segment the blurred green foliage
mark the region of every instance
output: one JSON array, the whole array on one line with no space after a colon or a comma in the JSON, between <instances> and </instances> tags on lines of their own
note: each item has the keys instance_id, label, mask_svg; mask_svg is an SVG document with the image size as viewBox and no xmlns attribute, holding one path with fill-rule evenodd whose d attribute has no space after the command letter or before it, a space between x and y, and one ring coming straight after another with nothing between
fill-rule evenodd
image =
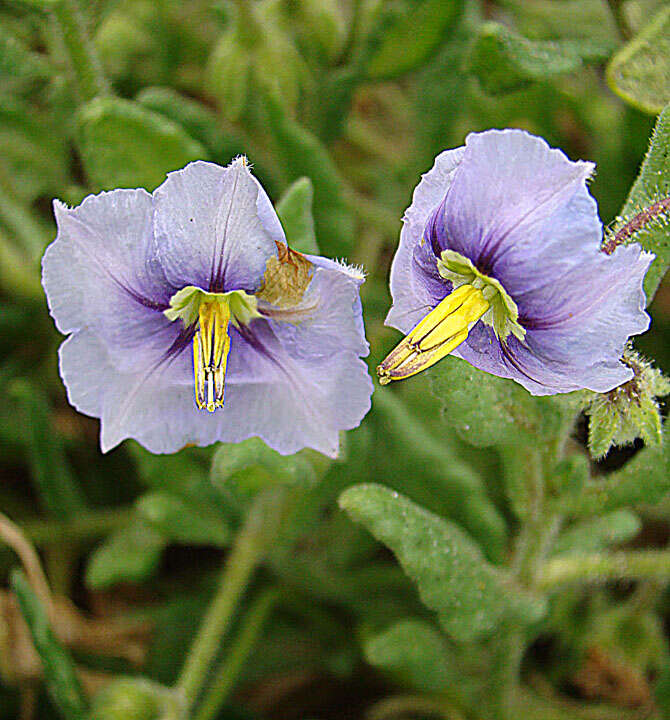
<instances>
[{"instance_id":1,"label":"blurred green foliage","mask_svg":"<svg viewBox=\"0 0 670 720\"><path fill-rule=\"evenodd\" d=\"M540 135L572 157L594 160L599 168L591 186L610 239L622 234L658 255L645 281L653 327L635 346L669 372L670 292L662 282L668 263L668 214L663 210L629 234L630 221L670 194L668 6L659 0L97 0L0 0L0 462L2 511L20 526L19 538L0 514L0 534L25 564L28 542L38 548L59 612L54 613L4 546L0 558L10 588L0 594L0 718L133 719L325 718L488 720L660 719L670 714L670 548L670 474L668 446L611 448L612 433L588 456L584 393L533 399L522 388L451 357L399 388L376 388L371 412L360 427L342 436L342 455L335 462L308 450L283 458L258 440L155 457L131 441L106 456L99 454L96 422L69 407L58 374L56 333L40 285L40 257L56 231L49 202L55 197L76 205L89 193L120 186L155 188L168 172L199 158L224 164L245 153L276 204L292 248L361 263L367 272L363 300L372 369L398 339L382 322L390 303L387 278L403 215L420 175L442 149L461 145L468 131L517 126Z\"/></svg>"}]
</instances>

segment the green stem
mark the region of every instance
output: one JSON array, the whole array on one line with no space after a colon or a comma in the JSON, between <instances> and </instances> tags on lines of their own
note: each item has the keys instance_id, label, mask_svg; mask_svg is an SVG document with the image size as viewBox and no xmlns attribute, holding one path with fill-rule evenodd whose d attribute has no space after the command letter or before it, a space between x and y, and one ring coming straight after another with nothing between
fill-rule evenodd
<instances>
[{"instance_id":1,"label":"green stem","mask_svg":"<svg viewBox=\"0 0 670 720\"><path fill-rule=\"evenodd\" d=\"M198 710L194 716L194 720L213 720L217 715L222 705L227 699L250 653L255 646L278 597L278 592L274 589L270 589L261 594L255 601L245 616L241 628L237 637L226 652L226 657L214 672L214 678Z\"/></svg>"},{"instance_id":2,"label":"green stem","mask_svg":"<svg viewBox=\"0 0 670 720\"><path fill-rule=\"evenodd\" d=\"M515 552L511 566L523 584L530 587L534 584L541 562L544 558L560 524L560 517L548 511L546 499L546 485L541 453L539 450L530 453L528 460L528 506L523 525L517 539Z\"/></svg>"},{"instance_id":3,"label":"green stem","mask_svg":"<svg viewBox=\"0 0 670 720\"><path fill-rule=\"evenodd\" d=\"M93 44L88 34L85 21L80 8L76 0L59 0L51 7L69 58L69 63L76 81L78 93L83 101L87 101L101 94L109 93L109 87Z\"/></svg>"},{"instance_id":4,"label":"green stem","mask_svg":"<svg viewBox=\"0 0 670 720\"><path fill-rule=\"evenodd\" d=\"M603 582L620 579L633 579L667 581L670 577L670 550L640 550L638 551L625 551L554 558L545 563L538 578L539 588L550 590L567 583L578 582Z\"/></svg>"},{"instance_id":5,"label":"green stem","mask_svg":"<svg viewBox=\"0 0 670 720\"><path fill-rule=\"evenodd\" d=\"M277 507L277 493L271 490L256 497L243 526L236 538L220 578L218 588L190 649L176 687L184 696L187 708L192 707L209 673L211 664L218 652L222 639L232 620L239 601L255 569L263 557L281 511Z\"/></svg>"}]
</instances>

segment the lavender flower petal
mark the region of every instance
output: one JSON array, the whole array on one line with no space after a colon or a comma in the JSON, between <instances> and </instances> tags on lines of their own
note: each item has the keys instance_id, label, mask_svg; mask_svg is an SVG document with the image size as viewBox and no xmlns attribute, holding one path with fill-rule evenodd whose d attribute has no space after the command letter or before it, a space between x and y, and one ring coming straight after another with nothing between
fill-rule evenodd
<instances>
[{"instance_id":1,"label":"lavender flower petal","mask_svg":"<svg viewBox=\"0 0 670 720\"><path fill-rule=\"evenodd\" d=\"M444 230L443 245L470 258L482 273L497 277L496 265L506 249L513 246L521 249L536 247L537 236L551 215L566 204L592 173L595 165L587 162L572 162L559 150L549 148L545 141L520 130L492 130L484 133L468 135L465 152L446 197L444 208Z\"/></svg>"},{"instance_id":2,"label":"lavender flower petal","mask_svg":"<svg viewBox=\"0 0 670 720\"><path fill-rule=\"evenodd\" d=\"M257 207L259 192L257 183L241 157L226 168L211 163L199 161L187 165L184 169L168 174L167 180L154 191L156 241L160 260L169 281L178 288L193 284L206 290L221 292L238 289L254 292L260 285L268 258L277 251L274 241L263 226Z\"/></svg>"}]
</instances>

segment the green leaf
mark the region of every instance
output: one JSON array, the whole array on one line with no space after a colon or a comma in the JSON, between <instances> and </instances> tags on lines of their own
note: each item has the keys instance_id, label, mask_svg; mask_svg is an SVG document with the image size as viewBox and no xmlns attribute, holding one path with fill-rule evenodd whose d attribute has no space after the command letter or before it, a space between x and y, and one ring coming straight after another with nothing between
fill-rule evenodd
<instances>
[{"instance_id":1,"label":"green leaf","mask_svg":"<svg viewBox=\"0 0 670 720\"><path fill-rule=\"evenodd\" d=\"M86 172L92 184L98 189L109 189L119 187L144 187L151 191L164 180L167 172L181 168L191 161L208 157L205 149L174 122L133 102L112 97L98 97L83 106L78 113L78 146Z\"/></svg>"},{"instance_id":2,"label":"green leaf","mask_svg":"<svg viewBox=\"0 0 670 720\"><path fill-rule=\"evenodd\" d=\"M658 201L670 196L670 103L659 116L651 138L650 146L642 164L639 174L630 191L628 197L612 230L614 232L635 216ZM668 227L669 218L667 212L658 216L656 221L645 225L631 237L630 241L639 242L643 248L655 253L656 257L646 275L644 286L648 305L652 300L670 262L670 235Z\"/></svg>"},{"instance_id":3,"label":"green leaf","mask_svg":"<svg viewBox=\"0 0 670 720\"><path fill-rule=\"evenodd\" d=\"M603 550L611 545L625 542L635 536L641 528L641 523L637 515L629 510L621 509L596 518L575 523L562 533L555 542L552 549L554 555L563 555L596 552Z\"/></svg>"},{"instance_id":4,"label":"green leaf","mask_svg":"<svg viewBox=\"0 0 670 720\"><path fill-rule=\"evenodd\" d=\"M313 195L313 186L311 180L306 176L295 181L283 194L277 203L276 210L285 231L288 243L291 248L299 252L311 254L318 254L319 250L316 240L312 211Z\"/></svg>"},{"instance_id":5,"label":"green leaf","mask_svg":"<svg viewBox=\"0 0 670 720\"><path fill-rule=\"evenodd\" d=\"M325 146L311 132L289 117L281 105L268 95L266 99L266 108L268 116L268 129L275 142L286 172L292 181L306 175L312 181L314 189L314 215L318 245L325 254L339 257L347 255L352 250L354 226L352 214L345 200L344 185L337 169Z\"/></svg>"},{"instance_id":6,"label":"green leaf","mask_svg":"<svg viewBox=\"0 0 670 720\"><path fill-rule=\"evenodd\" d=\"M659 11L644 29L614 55L608 65L606 76L610 88L627 102L645 112L652 114L658 114L670 100L670 6L666 6Z\"/></svg>"},{"instance_id":7,"label":"green leaf","mask_svg":"<svg viewBox=\"0 0 670 720\"><path fill-rule=\"evenodd\" d=\"M428 423L422 423L393 390L379 387L373 395L373 413L368 420L378 436L387 439L380 452L369 461L374 464L367 476L399 478L397 487L429 510L455 521L480 543L491 561L501 560L507 549L507 527L505 521L491 499L487 495L483 480L478 473L459 456L458 452L449 447L444 438L437 440L430 433Z\"/></svg>"},{"instance_id":8,"label":"green leaf","mask_svg":"<svg viewBox=\"0 0 670 720\"><path fill-rule=\"evenodd\" d=\"M227 164L233 158L241 153L244 145L243 140L236 132L222 126L221 120L213 111L203 104L178 92L171 87L149 87L143 89L135 99L144 107L168 118L186 130L192 138L199 142L211 152L212 159L222 164Z\"/></svg>"},{"instance_id":9,"label":"green leaf","mask_svg":"<svg viewBox=\"0 0 670 720\"><path fill-rule=\"evenodd\" d=\"M23 380L16 380L12 387L12 394L17 398L23 418L22 424L30 463L31 475L41 502L47 512L55 517L63 519L76 516L86 509L85 498L67 460L60 437L53 426L50 407L42 391Z\"/></svg>"},{"instance_id":10,"label":"green leaf","mask_svg":"<svg viewBox=\"0 0 670 720\"><path fill-rule=\"evenodd\" d=\"M459 681L460 670L457 659L450 650L441 634L431 625L425 621L417 619L407 619L399 622L377 635L365 641L363 645L363 650L366 660L372 665L387 673L407 685L425 693L443 693Z\"/></svg>"},{"instance_id":11,"label":"green leaf","mask_svg":"<svg viewBox=\"0 0 670 720\"><path fill-rule=\"evenodd\" d=\"M93 552L86 569L86 584L93 589L102 589L120 582L138 583L147 579L157 568L162 552L167 542L164 536L138 518L115 533Z\"/></svg>"},{"instance_id":12,"label":"green leaf","mask_svg":"<svg viewBox=\"0 0 670 720\"><path fill-rule=\"evenodd\" d=\"M152 527L165 537L173 541L190 544L207 544L225 546L230 542L231 530L222 513L212 506L201 501L187 500L174 493L158 491L146 494L137 501L137 510L141 517Z\"/></svg>"},{"instance_id":13,"label":"green leaf","mask_svg":"<svg viewBox=\"0 0 670 720\"><path fill-rule=\"evenodd\" d=\"M519 443L519 437L535 437L539 434L549 436L555 433L564 412L564 403L570 400L533 397L517 383L508 379L499 378L475 368L459 358L449 357L428 370L432 392L442 401L446 419L455 429L461 438L472 445L483 447L504 443Z\"/></svg>"},{"instance_id":14,"label":"green leaf","mask_svg":"<svg viewBox=\"0 0 670 720\"><path fill-rule=\"evenodd\" d=\"M52 69L45 57L33 51L21 40L0 24L0 86L14 87L29 81L48 78L52 73Z\"/></svg>"},{"instance_id":15,"label":"green leaf","mask_svg":"<svg viewBox=\"0 0 670 720\"><path fill-rule=\"evenodd\" d=\"M66 184L68 158L63 135L54 126L51 116L38 113L33 106L8 95L1 95L0 100L0 169L10 177L13 191L22 199L32 201L37 195L54 193Z\"/></svg>"},{"instance_id":16,"label":"green leaf","mask_svg":"<svg viewBox=\"0 0 670 720\"><path fill-rule=\"evenodd\" d=\"M573 454L559 462L551 471L551 486L557 495L568 494L576 494L580 492L588 480L590 475L590 466L588 457L581 454Z\"/></svg>"},{"instance_id":17,"label":"green leaf","mask_svg":"<svg viewBox=\"0 0 670 720\"><path fill-rule=\"evenodd\" d=\"M54 704L65 720L84 720L87 708L86 700L75 671L73 661L69 653L56 637L51 627L47 614L21 570L16 569L11 573L10 580L11 588L16 595L21 613L27 625L37 652L41 660L47 689Z\"/></svg>"},{"instance_id":18,"label":"green leaf","mask_svg":"<svg viewBox=\"0 0 670 720\"><path fill-rule=\"evenodd\" d=\"M602 479L595 479L588 482L579 493L570 494L558 499L554 502L556 510L574 516L593 515L612 511L623 507L657 503L670 492L670 444L666 442L662 447L647 447L642 449L621 469L611 473Z\"/></svg>"},{"instance_id":19,"label":"green leaf","mask_svg":"<svg viewBox=\"0 0 670 720\"><path fill-rule=\"evenodd\" d=\"M232 444L224 443L220 445L213 458L211 473L212 484L219 490L223 492L233 506L239 509L243 508L257 493L266 488L279 485L304 489L312 487L316 481L316 475L314 467L308 459L309 454L304 451L294 455L284 456L273 450L258 438L252 438L240 443Z\"/></svg>"},{"instance_id":20,"label":"green leaf","mask_svg":"<svg viewBox=\"0 0 670 720\"><path fill-rule=\"evenodd\" d=\"M427 62L438 50L451 29L455 26L462 13L463 3L459 0L424 0L420 2L408 3L398 12L390 23L382 23L380 41L368 64L367 73L370 78L376 80L392 78L419 67Z\"/></svg>"},{"instance_id":21,"label":"green leaf","mask_svg":"<svg viewBox=\"0 0 670 720\"><path fill-rule=\"evenodd\" d=\"M365 484L349 488L340 497L340 506L394 552L405 572L417 585L424 605L437 612L443 628L458 641L469 641L491 633L503 623L510 622L522 624L537 622L546 611L543 601L528 594L514 584L511 576L488 563L484 558L478 546L457 526L430 513L399 494L379 485Z\"/></svg>"},{"instance_id":22,"label":"green leaf","mask_svg":"<svg viewBox=\"0 0 670 720\"><path fill-rule=\"evenodd\" d=\"M605 60L609 54L609 44L582 38L578 39L544 40L530 40L515 33L504 26L493 22L488 22L481 25L470 59L470 71L477 76L484 89L491 94L505 93L521 88L532 82L546 80L581 69L587 63Z\"/></svg>"}]
</instances>

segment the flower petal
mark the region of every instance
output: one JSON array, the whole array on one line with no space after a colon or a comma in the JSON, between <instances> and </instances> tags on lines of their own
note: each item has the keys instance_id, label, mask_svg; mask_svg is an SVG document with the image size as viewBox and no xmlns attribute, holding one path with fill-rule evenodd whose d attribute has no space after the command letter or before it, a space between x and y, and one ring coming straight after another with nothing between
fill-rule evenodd
<instances>
[{"instance_id":1,"label":"flower petal","mask_svg":"<svg viewBox=\"0 0 670 720\"><path fill-rule=\"evenodd\" d=\"M153 241L153 206L151 196L144 190L125 190L121 189L89 196L78 207L70 209L58 201L54 201L54 210L59 234L47 249L43 259L43 281L50 309L59 330L64 334L97 322L103 309L107 307L106 315L120 304L125 308L135 306L140 315L167 306L171 292L157 258Z\"/></svg>"},{"instance_id":2,"label":"flower petal","mask_svg":"<svg viewBox=\"0 0 670 720\"><path fill-rule=\"evenodd\" d=\"M259 186L251 174L244 158L239 158L225 168L212 163L197 161L176 172L169 173L165 182L154 191L155 217L155 231L159 256L169 281L177 287L195 285L203 289L220 292L238 289L254 292L260 286L268 258L277 252L275 244L259 216Z\"/></svg>"},{"instance_id":3,"label":"flower petal","mask_svg":"<svg viewBox=\"0 0 670 720\"><path fill-rule=\"evenodd\" d=\"M71 403L83 412L101 417L101 445L104 452L131 436L153 452L173 452L188 444L207 445L217 441L235 442L257 435L281 453L291 453L308 446L332 456L337 454L340 431L357 426L370 407L372 384L365 363L358 357L368 352L360 319L359 280L330 260L317 269L303 301L312 311L297 324L257 319L241 331L231 328L231 342L224 408L212 414L197 409L194 402L191 353L183 352L147 368L143 363L121 368L111 361L107 347L89 329L77 333L63 344L61 351L61 371Z\"/></svg>"},{"instance_id":4,"label":"flower petal","mask_svg":"<svg viewBox=\"0 0 670 720\"><path fill-rule=\"evenodd\" d=\"M435 286L437 271L436 260L426 263L425 254L416 250L421 247L430 254L430 247L422 242L425 226L433 211L439 206L451 184L466 148L457 148L445 151L438 155L431 170L423 175L413 194L412 203L404 214L399 246L391 268L390 284L393 304L386 318L386 324L406 333L449 292L449 286L445 286L443 295L439 298L439 286ZM416 262L414 252L418 252Z\"/></svg>"},{"instance_id":5,"label":"flower petal","mask_svg":"<svg viewBox=\"0 0 670 720\"><path fill-rule=\"evenodd\" d=\"M507 249L532 246L548 217L567 203L592 173L594 165L585 161L572 162L559 150L550 148L544 140L521 130L508 129L472 134L467 137L465 152L446 197L444 212L444 245L470 258L482 273L497 277L496 265Z\"/></svg>"},{"instance_id":6,"label":"flower petal","mask_svg":"<svg viewBox=\"0 0 670 720\"><path fill-rule=\"evenodd\" d=\"M620 361L628 337L645 331L649 324L642 284L653 255L642 251L637 245L618 248L611 257L600 252L588 270L583 283L572 285L572 292L583 304L580 310L570 313L568 309L556 322L528 329L524 343L511 337L504 349L491 329L480 324L472 330L466 342L453 353L475 366L500 377L511 377L535 395L553 394L585 388L598 392L606 392L632 378L631 370Z\"/></svg>"}]
</instances>

